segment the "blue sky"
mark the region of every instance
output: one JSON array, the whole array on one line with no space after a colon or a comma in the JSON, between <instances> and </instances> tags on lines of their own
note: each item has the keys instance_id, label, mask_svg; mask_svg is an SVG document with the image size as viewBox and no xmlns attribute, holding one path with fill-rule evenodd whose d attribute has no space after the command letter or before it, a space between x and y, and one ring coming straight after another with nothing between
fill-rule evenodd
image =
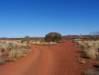
<instances>
[{"instance_id":1,"label":"blue sky","mask_svg":"<svg viewBox=\"0 0 99 75\"><path fill-rule=\"evenodd\" d=\"M99 0L0 0L0 37L19 37L28 35L31 36L44 36L46 33L51 32L59 32L64 35L71 34L87 34L90 32L92 32L99 31Z\"/></svg>"}]
</instances>

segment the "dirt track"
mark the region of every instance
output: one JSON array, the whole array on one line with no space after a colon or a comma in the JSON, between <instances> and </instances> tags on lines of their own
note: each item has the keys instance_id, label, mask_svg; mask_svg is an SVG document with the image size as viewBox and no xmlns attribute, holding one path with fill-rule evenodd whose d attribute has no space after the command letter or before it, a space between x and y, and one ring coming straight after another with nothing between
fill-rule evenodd
<instances>
[{"instance_id":1,"label":"dirt track","mask_svg":"<svg viewBox=\"0 0 99 75\"><path fill-rule=\"evenodd\" d=\"M78 55L77 52L78 48L76 48L76 47L73 43L69 42L65 42L67 43L64 43L56 45L45 46L33 45L32 50L32 52L27 56L15 62L9 63L5 65L1 65L0 68L0 75L81 75L81 70L79 69L81 69L78 63L77 64L77 59Z\"/></svg>"}]
</instances>

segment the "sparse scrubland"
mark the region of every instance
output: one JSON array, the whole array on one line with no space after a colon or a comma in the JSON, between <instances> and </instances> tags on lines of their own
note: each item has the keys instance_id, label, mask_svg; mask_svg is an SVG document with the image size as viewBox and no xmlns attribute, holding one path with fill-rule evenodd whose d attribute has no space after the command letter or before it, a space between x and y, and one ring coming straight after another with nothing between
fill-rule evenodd
<instances>
[{"instance_id":1,"label":"sparse scrubland","mask_svg":"<svg viewBox=\"0 0 99 75\"><path fill-rule=\"evenodd\" d=\"M7 62L8 61L14 61L22 57L26 56L26 55L30 50L30 45L29 47L28 43L24 42L22 44L20 39L20 41L14 41L2 40L4 41L0 41L0 63L2 64Z\"/></svg>"},{"instance_id":2,"label":"sparse scrubland","mask_svg":"<svg viewBox=\"0 0 99 75\"><path fill-rule=\"evenodd\" d=\"M76 41L78 44L80 48L80 57L83 59L78 61L81 62L79 63L86 64L87 62L87 61L91 60L90 61L89 63L88 61L89 65L91 61L92 62L99 62L99 40L95 40L91 39L93 40L82 40ZM93 65L95 64L92 64L93 68L91 68L84 72L83 75L99 75L99 63L96 63L95 65L97 65L95 66Z\"/></svg>"},{"instance_id":3,"label":"sparse scrubland","mask_svg":"<svg viewBox=\"0 0 99 75\"><path fill-rule=\"evenodd\" d=\"M71 38L68 40L62 37L63 36L59 33L53 32L46 34L44 38L40 38L35 40L36 39L32 39L29 37L25 37L24 39L20 40L0 40L0 65L5 64L7 65L3 66L8 68L5 68L1 67L0 69L4 69L3 70L0 74L5 75L10 72L10 74L11 75L47 75L99 75L99 40L92 40L94 39L88 40L83 40L77 37L72 39ZM13 62L13 64L6 64L6 63L9 62ZM18 66L15 66L18 65L20 66L20 69L18 69ZM19 61L20 58L24 58L22 59ZM14 66L14 61L16 62ZM13 69L13 65L14 67L16 69ZM14 71L16 71L17 69L17 72ZM13 70L13 73L11 73L12 72ZM23 63L24 61L24 65ZM16 61L17 59L17 62ZM17 73L18 71L18 74Z\"/></svg>"}]
</instances>

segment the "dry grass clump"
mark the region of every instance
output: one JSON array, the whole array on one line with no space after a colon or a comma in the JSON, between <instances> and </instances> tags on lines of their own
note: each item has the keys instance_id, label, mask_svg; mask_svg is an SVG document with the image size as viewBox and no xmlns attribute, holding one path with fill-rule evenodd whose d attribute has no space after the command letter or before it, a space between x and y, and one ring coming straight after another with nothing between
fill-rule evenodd
<instances>
[{"instance_id":1,"label":"dry grass clump","mask_svg":"<svg viewBox=\"0 0 99 75\"><path fill-rule=\"evenodd\" d=\"M97 57L98 55L99 57L99 41L95 41L91 40L93 41L78 41L79 44L81 48L81 53L82 51L81 56L83 57L92 59L96 59Z\"/></svg>"},{"instance_id":2,"label":"dry grass clump","mask_svg":"<svg viewBox=\"0 0 99 75\"><path fill-rule=\"evenodd\" d=\"M52 44L53 45L58 43L56 42L52 42L40 41L32 41L32 44L39 45L47 45Z\"/></svg>"},{"instance_id":3,"label":"dry grass clump","mask_svg":"<svg viewBox=\"0 0 99 75\"><path fill-rule=\"evenodd\" d=\"M3 63L7 61L13 61L26 55L30 50L30 48L28 44L26 43L17 42L13 41L2 41L4 42L0 42L0 63Z\"/></svg>"},{"instance_id":4,"label":"dry grass clump","mask_svg":"<svg viewBox=\"0 0 99 75\"><path fill-rule=\"evenodd\" d=\"M92 70L88 70L86 71L81 75L99 75L99 71Z\"/></svg>"}]
</instances>

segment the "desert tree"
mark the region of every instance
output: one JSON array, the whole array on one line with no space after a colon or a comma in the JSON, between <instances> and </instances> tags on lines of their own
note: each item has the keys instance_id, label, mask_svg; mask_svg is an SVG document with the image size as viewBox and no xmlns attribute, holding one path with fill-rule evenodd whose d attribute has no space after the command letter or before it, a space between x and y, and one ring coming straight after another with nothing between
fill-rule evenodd
<instances>
[{"instance_id":1,"label":"desert tree","mask_svg":"<svg viewBox=\"0 0 99 75\"><path fill-rule=\"evenodd\" d=\"M62 36L60 33L56 32L51 32L47 34L46 33L45 39L44 37L45 41L50 42L59 42L61 40Z\"/></svg>"}]
</instances>

